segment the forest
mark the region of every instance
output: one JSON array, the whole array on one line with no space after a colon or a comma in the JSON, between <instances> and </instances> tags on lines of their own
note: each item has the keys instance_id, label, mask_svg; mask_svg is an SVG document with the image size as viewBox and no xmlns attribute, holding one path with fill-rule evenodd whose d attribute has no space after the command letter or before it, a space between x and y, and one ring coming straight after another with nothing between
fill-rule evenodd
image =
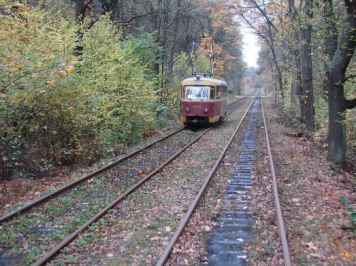
<instances>
[{"instance_id":1,"label":"forest","mask_svg":"<svg viewBox=\"0 0 356 266\"><path fill-rule=\"evenodd\" d=\"M144 0L140 1L122 0L36 0L20 1L0 0L0 178L33 177L42 176L58 166L66 166L80 163L89 165L104 157L114 156L131 143L178 120L179 104L179 88L181 80L191 75L193 65L200 71L209 71L212 59L216 77L226 79L231 95L243 95L255 88L263 88L265 95L274 97L276 102L290 115L292 121L320 142L327 151L328 160L346 168L349 156L355 155L356 146L355 115L356 94L353 84L356 72L354 53L356 42L356 2L349 0L334 1L330 0L271 0L226 0ZM252 29L258 38L261 48L259 53L258 68L248 67L243 60L243 26Z\"/></svg>"}]
</instances>

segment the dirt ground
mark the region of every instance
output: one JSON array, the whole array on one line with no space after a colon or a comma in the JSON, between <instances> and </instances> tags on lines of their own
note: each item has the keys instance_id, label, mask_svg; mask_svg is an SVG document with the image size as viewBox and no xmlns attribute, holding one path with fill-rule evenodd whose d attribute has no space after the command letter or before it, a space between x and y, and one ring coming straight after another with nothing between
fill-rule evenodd
<instances>
[{"instance_id":1,"label":"dirt ground","mask_svg":"<svg viewBox=\"0 0 356 266\"><path fill-rule=\"evenodd\" d=\"M356 181L354 169L355 163L355 156L351 156L349 161L350 171L346 172L326 160L326 148L322 149L320 143L315 142L312 137L301 130L292 126L289 119L281 109L268 100L264 102L272 153L275 164L279 194L292 261L293 265L356 265L356 224L352 222L352 209L356 211ZM256 210L266 214L259 228L257 227L260 237L255 244L251 246L249 251L254 255L250 264L257 265L283 265L278 256L272 255L280 252L280 244L279 239L276 235L276 227L272 202L266 191L272 190L268 175L269 166L266 154L258 154L259 159L255 169L256 185L252 192L256 195L263 195L265 200L260 198L254 203Z\"/></svg>"}]
</instances>

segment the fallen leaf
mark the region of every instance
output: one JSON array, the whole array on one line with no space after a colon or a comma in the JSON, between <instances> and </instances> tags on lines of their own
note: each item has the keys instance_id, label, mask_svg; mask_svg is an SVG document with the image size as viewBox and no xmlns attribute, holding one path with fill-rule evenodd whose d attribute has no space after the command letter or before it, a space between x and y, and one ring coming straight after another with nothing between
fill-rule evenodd
<instances>
[{"instance_id":1,"label":"fallen leaf","mask_svg":"<svg viewBox=\"0 0 356 266\"><path fill-rule=\"evenodd\" d=\"M352 254L345 250L342 250L340 253L341 257L347 258L346 259L351 261L352 259L353 261L354 256Z\"/></svg>"},{"instance_id":2,"label":"fallen leaf","mask_svg":"<svg viewBox=\"0 0 356 266\"><path fill-rule=\"evenodd\" d=\"M313 242L309 242L305 244L307 245L306 246L311 249L313 249L315 246Z\"/></svg>"},{"instance_id":3,"label":"fallen leaf","mask_svg":"<svg viewBox=\"0 0 356 266\"><path fill-rule=\"evenodd\" d=\"M323 255L322 255L318 253L311 253L310 255L313 257L319 258L323 258Z\"/></svg>"}]
</instances>

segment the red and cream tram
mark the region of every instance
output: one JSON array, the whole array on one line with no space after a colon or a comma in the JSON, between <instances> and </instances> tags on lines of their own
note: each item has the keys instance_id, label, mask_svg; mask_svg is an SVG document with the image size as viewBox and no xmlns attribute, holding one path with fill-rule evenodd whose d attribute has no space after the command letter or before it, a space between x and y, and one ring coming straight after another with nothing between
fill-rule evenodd
<instances>
[{"instance_id":1,"label":"red and cream tram","mask_svg":"<svg viewBox=\"0 0 356 266\"><path fill-rule=\"evenodd\" d=\"M226 114L227 98L226 99L227 89L227 85L225 81L209 77L205 77L204 75L196 75L181 82L181 120L185 125L212 124L219 122Z\"/></svg>"}]
</instances>

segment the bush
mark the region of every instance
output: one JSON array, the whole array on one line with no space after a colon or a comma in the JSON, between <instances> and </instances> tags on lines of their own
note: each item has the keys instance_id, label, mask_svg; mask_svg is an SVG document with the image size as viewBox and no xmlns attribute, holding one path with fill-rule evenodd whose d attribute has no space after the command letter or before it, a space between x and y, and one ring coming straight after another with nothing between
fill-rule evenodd
<instances>
[{"instance_id":1,"label":"bush","mask_svg":"<svg viewBox=\"0 0 356 266\"><path fill-rule=\"evenodd\" d=\"M154 114L151 103L156 101L154 86L154 76L148 69L149 62L142 63L141 59L144 49L138 49L137 42L131 40L126 42L120 41L122 35L107 17L103 17L89 29L85 29L86 25L82 25L82 30L78 30L78 26L61 17L59 13L24 6L14 12L11 7L3 6L3 10L7 14L0 20L0 31L1 35L0 52L0 177L21 176L37 176L49 170L55 165L71 164L77 161L91 162L104 155L111 155L126 142L131 141L141 134L143 128L147 128L154 119ZM82 48L82 54L78 59L75 55L79 44Z\"/></svg>"},{"instance_id":2,"label":"bush","mask_svg":"<svg viewBox=\"0 0 356 266\"><path fill-rule=\"evenodd\" d=\"M143 50L138 53L137 43L133 41L124 42L120 42L121 34L106 15L104 16L92 27L88 30L84 31L82 43L83 49L82 59L78 64L78 69L81 73L79 82L82 89L87 94L86 119L91 121L91 127L96 128L99 147L101 153L106 154L112 154L120 143L126 142L133 138L137 138L142 128L151 124L154 118L154 114L151 103L156 101L156 97L154 89L154 76L147 74L147 63L145 64L141 61Z\"/></svg>"},{"instance_id":3,"label":"bush","mask_svg":"<svg viewBox=\"0 0 356 266\"><path fill-rule=\"evenodd\" d=\"M58 14L51 12L46 12L37 8L29 8L24 6L14 13L9 9L5 9L7 15L2 17L0 24L0 30L2 34L0 64L0 118L1 154L0 173L7 175L23 175L26 171L28 175L36 174L41 171L36 164L45 158L51 161L61 160L63 150L71 150L73 145L73 134L75 134L75 106L78 101L78 92L75 88L73 81L73 62L72 51L74 46L72 41L75 37L74 27L68 21L60 19Z\"/></svg>"}]
</instances>

